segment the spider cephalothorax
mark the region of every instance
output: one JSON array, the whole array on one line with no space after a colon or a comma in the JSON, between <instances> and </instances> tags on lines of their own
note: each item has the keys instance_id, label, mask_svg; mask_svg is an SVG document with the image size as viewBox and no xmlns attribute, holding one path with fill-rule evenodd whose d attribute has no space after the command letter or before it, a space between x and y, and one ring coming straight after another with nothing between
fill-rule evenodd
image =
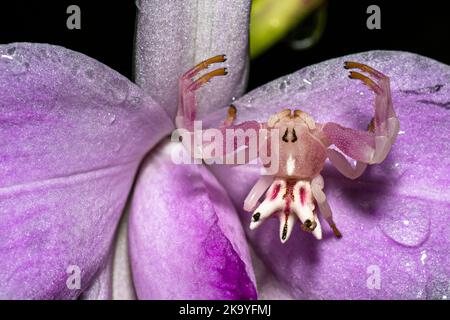
<instances>
[{"instance_id":1,"label":"spider cephalothorax","mask_svg":"<svg viewBox=\"0 0 450 320\"><path fill-rule=\"evenodd\" d=\"M317 215L318 208L337 237L342 237L332 218L332 212L323 191L324 181L320 173L327 159L345 176L352 179L359 177L369 164L381 163L386 157L397 136L399 129L399 123L392 105L389 78L378 71L366 65L354 62L346 62L344 68L349 69L358 69L372 76L376 81L358 72L350 71L350 78L360 80L375 93L375 114L366 132L343 127L333 122L323 124L315 122L312 116L300 110L285 109L271 116L265 124L254 121L249 121L234 125L233 123L236 117L236 108L231 105L226 119L220 129L235 129L277 131L277 135L269 134L266 143L276 142L277 148L271 152L276 154L277 168L269 175L263 175L249 193L244 203L244 210L253 212L250 224L251 229L257 228L265 220L275 214L280 218L280 239L283 243L288 240L296 220L299 219L302 231L310 232L318 239L322 239L322 228ZM192 130L195 117L196 105L194 91L215 76L227 75L225 68L216 69L200 77L194 82L193 77L211 64L225 61L225 56L221 55L205 60L187 72L180 80L180 100L177 118L177 127ZM255 157L261 158L261 154L252 155L247 154L245 158L248 162ZM356 161L356 166L352 166L342 153ZM234 150L242 149L242 145L235 144ZM247 142L242 142L245 148ZM335 150L332 145L341 151ZM264 194L264 199L260 201Z\"/></svg>"}]
</instances>

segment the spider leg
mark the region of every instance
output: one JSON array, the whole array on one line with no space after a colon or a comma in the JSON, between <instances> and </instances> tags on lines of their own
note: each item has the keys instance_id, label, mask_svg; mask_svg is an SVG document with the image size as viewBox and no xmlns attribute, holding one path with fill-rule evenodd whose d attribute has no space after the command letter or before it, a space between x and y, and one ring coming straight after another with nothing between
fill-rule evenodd
<instances>
[{"instance_id":1,"label":"spider leg","mask_svg":"<svg viewBox=\"0 0 450 320\"><path fill-rule=\"evenodd\" d=\"M259 200L263 195L272 183L275 177L267 175L262 175L264 176L260 176L259 180L257 182L250 191L244 201L244 210L250 212L254 211L259 204Z\"/></svg>"},{"instance_id":2,"label":"spider leg","mask_svg":"<svg viewBox=\"0 0 450 320\"><path fill-rule=\"evenodd\" d=\"M205 74L194 81L192 78L207 68L212 64L217 63L221 63L226 61L225 55L218 55L201 62L182 75L179 82L179 95L178 110L176 120L176 124L178 128L184 128L192 131L192 127L196 114L196 104L195 91L214 77L219 76L223 76L227 74L226 68L219 68Z\"/></svg>"},{"instance_id":3,"label":"spider leg","mask_svg":"<svg viewBox=\"0 0 450 320\"><path fill-rule=\"evenodd\" d=\"M337 238L341 238L342 236L341 232L338 229L334 221L333 222L333 217L332 212L325 195L323 191L324 183L323 178L320 174L312 180L311 184L311 188L313 196L317 203L321 212L325 219L332 229L334 234Z\"/></svg>"},{"instance_id":4,"label":"spider leg","mask_svg":"<svg viewBox=\"0 0 450 320\"><path fill-rule=\"evenodd\" d=\"M366 167L364 164L374 164L381 163L385 159L397 137L399 129L399 122L397 117L393 108L391 95L389 78L380 72L366 65L355 62L345 62L345 69L358 69L369 74L374 80L358 72L350 71L349 77L361 81L375 93L374 116L370 122L367 132L343 127L338 124L331 122L323 125L322 130L329 142L337 147L346 155L358 161L355 169L348 163L343 155L336 151L332 150L328 150L329 159L336 168L342 173L348 177L353 179L361 175Z\"/></svg>"},{"instance_id":5,"label":"spider leg","mask_svg":"<svg viewBox=\"0 0 450 320\"><path fill-rule=\"evenodd\" d=\"M217 163L236 164L248 163L257 157L259 152L258 147L248 136L258 136L262 125L256 121L248 121L235 125L233 124L236 117L236 109L233 105L228 108L228 115L224 122L217 128L208 128L212 131L194 128L196 117L197 105L195 93L198 89L215 77L227 75L226 68L218 68L200 76L195 81L193 78L214 63L221 63L226 61L225 55L219 55L199 63L194 67L189 70L180 78L179 85L179 95L178 110L176 119L177 135L173 136L177 141L181 140L192 157L199 160L203 160L208 163ZM229 136L226 134L229 128Z\"/></svg>"},{"instance_id":6,"label":"spider leg","mask_svg":"<svg viewBox=\"0 0 450 320\"><path fill-rule=\"evenodd\" d=\"M295 183L293 190L293 201L292 208L298 217L301 222L301 229L307 232L311 232L315 238L319 240L322 239L322 228L319 220L315 211L314 198L312 192L312 187L310 182L301 180Z\"/></svg>"},{"instance_id":7,"label":"spider leg","mask_svg":"<svg viewBox=\"0 0 450 320\"><path fill-rule=\"evenodd\" d=\"M286 182L281 179L276 179L272 184L268 191L267 191L265 200L260 204L257 207L252 215L252 219L250 225L251 230L255 229L261 225L266 219L276 212L280 211L284 211L285 206L285 202L283 198L284 191L286 188Z\"/></svg>"},{"instance_id":8,"label":"spider leg","mask_svg":"<svg viewBox=\"0 0 450 320\"><path fill-rule=\"evenodd\" d=\"M375 83L373 80L366 76L354 71L350 71L349 77L352 79L359 79L376 93L375 101L375 115L369 126L370 131L375 132L378 136L382 135L392 138L394 143L399 127L398 120L393 107L391 94L389 77L377 70L364 64L356 62L348 61L344 63L344 69L358 69L374 77L379 82Z\"/></svg>"},{"instance_id":9,"label":"spider leg","mask_svg":"<svg viewBox=\"0 0 450 320\"><path fill-rule=\"evenodd\" d=\"M279 211L278 214L280 225L279 234L280 232L280 240L283 244L284 243L289 239L296 221L296 216L292 212L286 211Z\"/></svg>"},{"instance_id":10,"label":"spider leg","mask_svg":"<svg viewBox=\"0 0 450 320\"><path fill-rule=\"evenodd\" d=\"M345 176L350 179L355 179L361 176L364 172L367 167L367 163L357 161L354 169L344 156L340 152L333 149L327 149L327 156L335 168L337 168L339 172Z\"/></svg>"}]
</instances>

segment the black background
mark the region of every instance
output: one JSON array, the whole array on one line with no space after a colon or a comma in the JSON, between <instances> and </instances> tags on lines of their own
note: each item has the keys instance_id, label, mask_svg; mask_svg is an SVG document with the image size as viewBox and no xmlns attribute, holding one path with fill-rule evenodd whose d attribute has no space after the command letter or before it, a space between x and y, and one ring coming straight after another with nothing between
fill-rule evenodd
<instances>
[{"instance_id":1,"label":"black background","mask_svg":"<svg viewBox=\"0 0 450 320\"><path fill-rule=\"evenodd\" d=\"M261 56L252 61L249 83L251 89L283 75L297 70L304 66L330 58L372 49L385 49L409 51L425 55L445 63L450 64L450 11L444 7L446 2L441 0L415 1L347 1L329 0L328 5L328 14L326 28L320 41L311 49L302 51L292 50L289 45L289 36ZM113 1L99 0L82 1L72 0L44 1L22 1L18 2L4 1L0 4L0 43L19 42L40 42L56 44L84 53L106 64L132 80L133 43L134 39L136 6L134 0L117 0ZM366 28L367 7L373 3L381 7L381 30L370 30ZM66 26L67 15L66 10L71 3L81 7L81 30L68 30ZM290 34L308 27L308 21Z\"/></svg>"}]
</instances>

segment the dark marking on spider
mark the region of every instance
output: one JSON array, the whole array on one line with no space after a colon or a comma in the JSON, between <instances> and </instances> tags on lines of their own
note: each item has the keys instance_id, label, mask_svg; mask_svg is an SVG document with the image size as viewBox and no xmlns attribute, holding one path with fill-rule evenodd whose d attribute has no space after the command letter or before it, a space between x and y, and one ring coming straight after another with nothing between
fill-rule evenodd
<instances>
[{"instance_id":1,"label":"dark marking on spider","mask_svg":"<svg viewBox=\"0 0 450 320\"><path fill-rule=\"evenodd\" d=\"M287 128L282 138L283 141L287 143L288 142L287 138L288 134L288 130Z\"/></svg>"},{"instance_id":2,"label":"dark marking on spider","mask_svg":"<svg viewBox=\"0 0 450 320\"><path fill-rule=\"evenodd\" d=\"M287 216L283 227L282 236L282 240L286 240L287 233L288 223Z\"/></svg>"},{"instance_id":3,"label":"dark marking on spider","mask_svg":"<svg viewBox=\"0 0 450 320\"><path fill-rule=\"evenodd\" d=\"M260 217L260 213L258 212L253 215L253 219L256 223L258 221Z\"/></svg>"},{"instance_id":4,"label":"dark marking on spider","mask_svg":"<svg viewBox=\"0 0 450 320\"><path fill-rule=\"evenodd\" d=\"M293 143L297 141L298 139L296 135L295 129L292 129L292 133L293 137L291 141L292 143L293 141Z\"/></svg>"}]
</instances>

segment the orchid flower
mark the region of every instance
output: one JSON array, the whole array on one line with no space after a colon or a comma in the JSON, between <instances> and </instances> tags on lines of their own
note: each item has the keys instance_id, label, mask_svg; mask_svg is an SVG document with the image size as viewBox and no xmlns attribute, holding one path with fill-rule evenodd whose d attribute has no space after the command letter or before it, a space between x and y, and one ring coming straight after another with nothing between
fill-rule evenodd
<instances>
[{"instance_id":1,"label":"orchid flower","mask_svg":"<svg viewBox=\"0 0 450 320\"><path fill-rule=\"evenodd\" d=\"M12 44L0 46L0 139L0 298L108 299L113 298L167 299L386 298L445 298L449 293L449 209L448 110L450 70L448 66L427 58L404 52L374 51L326 61L269 83L239 98L244 91L247 63L249 1L140 1L136 42L136 85L102 64L81 54L55 46L38 44ZM299 106L320 121L336 121L355 128L364 128L371 117L372 96L362 85L348 81L341 69L345 59L366 62L391 77L393 100L402 125L400 134L387 159L380 165L371 167L359 180L350 181L340 176L330 167L325 171L327 196L343 235L339 240L325 233L321 242L295 229L289 242L281 244L278 239L278 226L268 221L263 229L249 230L250 215L241 210L244 197L258 178L259 170L256 166L184 165L172 163L170 154L183 148L182 143L170 141L169 136L175 126L179 76L196 63L219 52L227 55L228 75L212 81L198 92L199 118L210 124L225 116L230 101L237 107L237 122L252 120L263 121L282 108ZM78 288L71 283L78 270L82 273Z\"/></svg>"}]
</instances>

